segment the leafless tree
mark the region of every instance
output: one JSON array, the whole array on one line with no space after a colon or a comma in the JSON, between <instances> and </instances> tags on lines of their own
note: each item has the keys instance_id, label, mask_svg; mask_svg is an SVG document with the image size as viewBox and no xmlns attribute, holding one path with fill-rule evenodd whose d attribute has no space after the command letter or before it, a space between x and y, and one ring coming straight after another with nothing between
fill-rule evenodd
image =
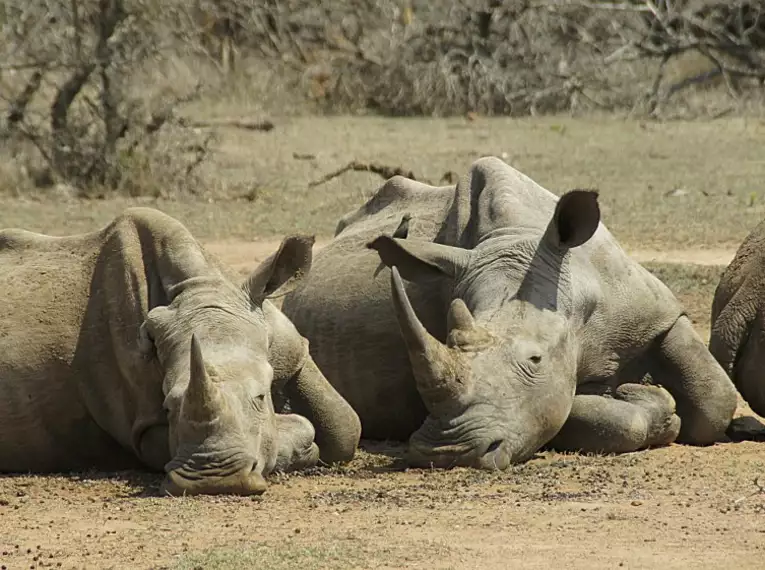
<instances>
[{"instance_id":1,"label":"leafless tree","mask_svg":"<svg viewBox=\"0 0 765 570\"><path fill-rule=\"evenodd\" d=\"M129 95L131 82L145 61L159 53L162 41L151 22L156 6L147 0L99 0L95 3L76 0L31 0L25 3L8 1L0 4L4 18L2 54L0 68L3 79L0 92L9 105L2 128L5 143L22 137L34 144L50 168L52 177L80 187L94 186L117 187L136 151L150 157L155 150L152 146L159 131L169 122L174 122L174 109L183 97L168 102L153 112L147 121L139 102Z\"/></svg>"}]
</instances>

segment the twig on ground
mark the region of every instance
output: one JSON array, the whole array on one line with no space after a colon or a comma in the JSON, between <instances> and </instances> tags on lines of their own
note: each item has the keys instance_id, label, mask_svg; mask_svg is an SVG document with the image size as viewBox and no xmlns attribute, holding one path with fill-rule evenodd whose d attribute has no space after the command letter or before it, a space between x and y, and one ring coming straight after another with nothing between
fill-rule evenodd
<instances>
[{"instance_id":1,"label":"twig on ground","mask_svg":"<svg viewBox=\"0 0 765 570\"><path fill-rule=\"evenodd\" d=\"M397 175L403 176L412 180L417 180L413 172L405 170L400 167L395 167L373 163L366 163L354 160L341 168L327 174L321 178L308 184L308 187L314 187L325 183L349 171L360 171L371 172L379 175L386 180Z\"/></svg>"},{"instance_id":2,"label":"twig on ground","mask_svg":"<svg viewBox=\"0 0 765 570\"><path fill-rule=\"evenodd\" d=\"M258 121L238 120L223 120L221 121L183 121L188 126L198 128L223 127L230 127L256 131L268 132L274 129L275 125L269 120Z\"/></svg>"},{"instance_id":3,"label":"twig on ground","mask_svg":"<svg viewBox=\"0 0 765 570\"><path fill-rule=\"evenodd\" d=\"M754 483L757 488L758 489L748 494L733 501L733 504L738 504L749 498L758 494L765 494L765 477L761 476L755 477Z\"/></svg>"}]
</instances>

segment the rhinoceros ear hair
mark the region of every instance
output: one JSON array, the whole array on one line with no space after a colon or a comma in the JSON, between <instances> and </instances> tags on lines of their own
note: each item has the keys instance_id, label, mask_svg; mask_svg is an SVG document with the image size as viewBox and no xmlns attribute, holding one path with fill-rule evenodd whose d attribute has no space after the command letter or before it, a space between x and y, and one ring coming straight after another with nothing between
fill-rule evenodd
<instances>
[{"instance_id":1,"label":"rhinoceros ear hair","mask_svg":"<svg viewBox=\"0 0 765 570\"><path fill-rule=\"evenodd\" d=\"M260 305L265 298L283 296L295 289L301 280L310 270L312 262L312 249L315 242L315 235L293 235L287 237L282 241L278 250L258 266L243 285L243 289L246 291L254 305Z\"/></svg>"},{"instance_id":2,"label":"rhinoceros ear hair","mask_svg":"<svg viewBox=\"0 0 765 570\"><path fill-rule=\"evenodd\" d=\"M411 281L416 281L423 278L443 276L453 278L468 264L470 256L470 250L413 239L400 239L382 235L367 244L367 248L377 251L383 263L389 267L396 267L404 279Z\"/></svg>"},{"instance_id":3,"label":"rhinoceros ear hair","mask_svg":"<svg viewBox=\"0 0 765 570\"><path fill-rule=\"evenodd\" d=\"M554 246L566 249L580 246L589 240L595 233L600 222L600 210L598 202L598 192L594 190L575 189L566 193L558 200L552 220L546 232L546 237L552 241Z\"/></svg>"}]
</instances>

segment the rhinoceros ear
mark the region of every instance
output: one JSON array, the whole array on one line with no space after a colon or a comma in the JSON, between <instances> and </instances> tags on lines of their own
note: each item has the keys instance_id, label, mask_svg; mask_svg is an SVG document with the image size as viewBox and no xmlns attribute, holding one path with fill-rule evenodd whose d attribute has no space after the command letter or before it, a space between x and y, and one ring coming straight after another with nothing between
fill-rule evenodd
<instances>
[{"instance_id":1,"label":"rhinoceros ear","mask_svg":"<svg viewBox=\"0 0 765 570\"><path fill-rule=\"evenodd\" d=\"M469 250L413 239L398 239L383 235L368 243L367 247L377 251L383 263L389 267L397 267L402 277L410 281L416 281L423 278L441 276L454 277L468 264L470 256Z\"/></svg>"},{"instance_id":2,"label":"rhinoceros ear","mask_svg":"<svg viewBox=\"0 0 765 570\"><path fill-rule=\"evenodd\" d=\"M558 200L552 220L546 232L546 236L554 246L567 249L582 245L592 237L597 229L600 221L600 210L598 202L598 195L597 191L576 189L566 193Z\"/></svg>"},{"instance_id":3,"label":"rhinoceros ear","mask_svg":"<svg viewBox=\"0 0 765 570\"><path fill-rule=\"evenodd\" d=\"M294 235L287 237L282 241L278 250L268 258L262 262L243 285L243 289L247 292L253 304L258 305L266 298L285 295L294 289L309 271L312 263L312 249L315 242L315 236L303 235Z\"/></svg>"}]
</instances>

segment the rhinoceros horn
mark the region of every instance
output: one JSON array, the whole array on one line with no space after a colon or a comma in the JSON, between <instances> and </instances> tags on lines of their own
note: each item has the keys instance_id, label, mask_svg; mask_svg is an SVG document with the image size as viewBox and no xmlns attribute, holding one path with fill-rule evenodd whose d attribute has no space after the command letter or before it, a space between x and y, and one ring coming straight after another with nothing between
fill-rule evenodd
<instances>
[{"instance_id":1,"label":"rhinoceros horn","mask_svg":"<svg viewBox=\"0 0 765 570\"><path fill-rule=\"evenodd\" d=\"M192 335L190 355L190 372L189 383L185 393L183 405L184 413L188 419L199 422L205 422L212 421L217 415L220 399L219 389L209 375L203 357L201 347L196 335Z\"/></svg>"},{"instance_id":2,"label":"rhinoceros horn","mask_svg":"<svg viewBox=\"0 0 765 570\"><path fill-rule=\"evenodd\" d=\"M447 344L450 347L456 347L462 351L477 351L489 345L494 341L494 337L485 329L477 325L470 311L462 299L457 298L452 301L447 318L448 333Z\"/></svg>"},{"instance_id":3,"label":"rhinoceros horn","mask_svg":"<svg viewBox=\"0 0 765 570\"><path fill-rule=\"evenodd\" d=\"M441 406L456 403L467 390L467 376L462 355L444 345L430 334L418 318L405 291L404 285L397 268L392 266L391 277L391 285L394 308L402 335L406 345L412 366L417 388L429 412L437 412Z\"/></svg>"}]
</instances>

